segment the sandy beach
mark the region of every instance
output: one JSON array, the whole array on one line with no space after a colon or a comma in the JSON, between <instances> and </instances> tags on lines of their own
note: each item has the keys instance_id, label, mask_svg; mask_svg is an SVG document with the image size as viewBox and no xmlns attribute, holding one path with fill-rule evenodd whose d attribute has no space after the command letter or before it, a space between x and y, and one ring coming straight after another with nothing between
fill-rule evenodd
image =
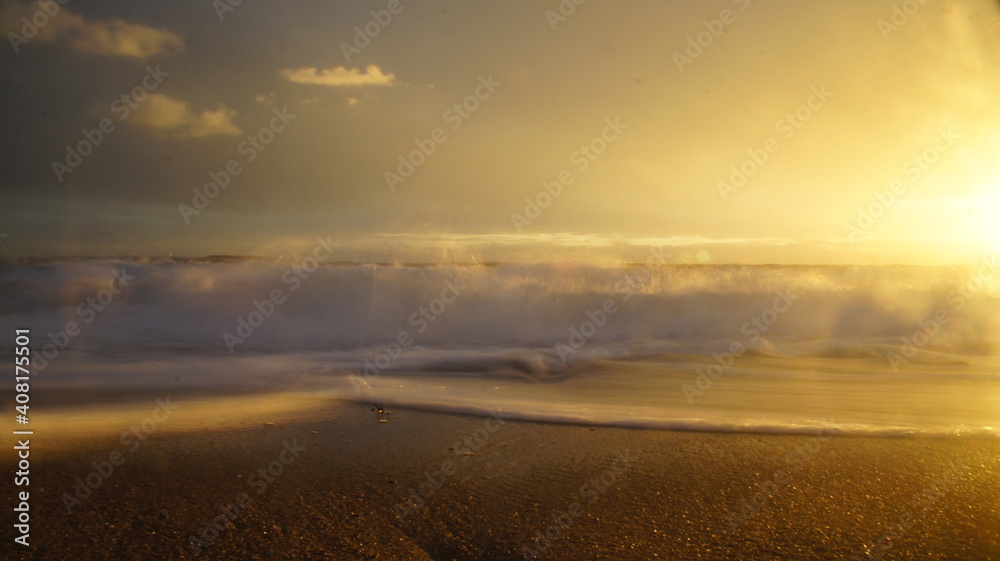
<instances>
[{"instance_id":1,"label":"sandy beach","mask_svg":"<svg viewBox=\"0 0 1000 561\"><path fill-rule=\"evenodd\" d=\"M0 76L0 354L8 379L0 385L2 561L1000 561L1000 103L1000 0L673 1L589 2L585 0L193 2L0 0Z\"/></svg>"},{"instance_id":2,"label":"sandy beach","mask_svg":"<svg viewBox=\"0 0 1000 561\"><path fill-rule=\"evenodd\" d=\"M1000 442L990 439L872 438L706 433L532 423L508 419L501 410L488 417L436 413L393 407L383 423L368 405L318 401L292 415L244 397L229 404L243 415L195 427L178 414L147 433L128 433L127 415L78 411L71 424L86 426L86 419L105 419L98 435L47 439L43 430L32 440L30 549L4 544L12 559L332 559L761 559L945 559L1000 560Z\"/></svg>"}]
</instances>

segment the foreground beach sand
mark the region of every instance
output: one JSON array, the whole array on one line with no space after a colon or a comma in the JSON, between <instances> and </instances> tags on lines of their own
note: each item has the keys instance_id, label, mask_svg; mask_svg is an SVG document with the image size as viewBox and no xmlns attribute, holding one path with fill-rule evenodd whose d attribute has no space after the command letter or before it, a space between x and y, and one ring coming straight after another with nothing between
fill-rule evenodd
<instances>
[{"instance_id":1,"label":"foreground beach sand","mask_svg":"<svg viewBox=\"0 0 1000 561\"><path fill-rule=\"evenodd\" d=\"M184 419L182 407L144 434L139 417L85 412L39 431L32 441L30 549L5 541L9 559L95 560L100 559L435 559L639 559L925 559L1000 560L1000 441L976 439L888 439L681 432L532 423L507 419L425 412L395 407L384 424L366 405L316 401L304 412L291 413L246 399L228 404L241 414L226 421ZM83 419L103 419L101 432L92 430ZM130 421L139 431L123 437Z\"/></svg>"}]
</instances>

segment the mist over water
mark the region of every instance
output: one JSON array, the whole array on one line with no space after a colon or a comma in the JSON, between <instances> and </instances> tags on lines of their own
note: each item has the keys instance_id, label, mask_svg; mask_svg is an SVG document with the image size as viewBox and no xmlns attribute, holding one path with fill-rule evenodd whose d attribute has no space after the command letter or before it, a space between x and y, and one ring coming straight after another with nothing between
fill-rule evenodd
<instances>
[{"instance_id":1,"label":"mist over water","mask_svg":"<svg viewBox=\"0 0 1000 561\"><path fill-rule=\"evenodd\" d=\"M434 409L481 411L500 406L516 417L560 421L699 429L797 432L823 426L850 433L881 434L995 434L999 429L1000 274L986 265L966 267L895 267L683 265L413 265L333 264L307 268L280 260L84 260L0 267L0 325L7 330L31 327L39 388L50 393L91 387L110 392L132 388L198 389L207 393L251 389L326 392L333 398L404 404Z\"/></svg>"}]
</instances>

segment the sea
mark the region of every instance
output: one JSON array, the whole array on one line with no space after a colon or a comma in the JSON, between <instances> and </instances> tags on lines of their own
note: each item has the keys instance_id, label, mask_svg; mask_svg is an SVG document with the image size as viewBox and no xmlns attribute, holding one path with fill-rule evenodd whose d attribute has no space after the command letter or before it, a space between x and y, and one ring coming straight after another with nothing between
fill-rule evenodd
<instances>
[{"instance_id":1,"label":"sea","mask_svg":"<svg viewBox=\"0 0 1000 561\"><path fill-rule=\"evenodd\" d=\"M824 430L834 434L894 437L1000 437L1000 268L990 261L960 266L889 266L735 265L649 263L365 263L219 256L201 259L159 258L93 258L8 261L0 265L0 333L12 358L17 329L30 333L32 397L59 407L143 395L196 395L208 399L246 393L281 393L360 402L384 407L481 414L500 412L509 418L549 422L705 431L797 434Z\"/></svg>"}]
</instances>

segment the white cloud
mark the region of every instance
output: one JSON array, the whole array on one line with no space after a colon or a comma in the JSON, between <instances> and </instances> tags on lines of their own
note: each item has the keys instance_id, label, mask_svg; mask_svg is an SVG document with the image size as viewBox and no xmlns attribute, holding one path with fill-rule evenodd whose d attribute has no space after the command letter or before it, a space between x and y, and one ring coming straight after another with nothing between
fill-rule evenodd
<instances>
[{"instance_id":1,"label":"white cloud","mask_svg":"<svg viewBox=\"0 0 1000 561\"><path fill-rule=\"evenodd\" d=\"M275 92L270 92L266 94L257 94L255 97L255 101L263 105L269 106L273 105L277 97Z\"/></svg>"},{"instance_id":2,"label":"white cloud","mask_svg":"<svg viewBox=\"0 0 1000 561\"><path fill-rule=\"evenodd\" d=\"M215 135L235 135L241 133L241 129L231 121L237 113L223 104L214 110L205 110L200 113L193 112L185 102L160 94L151 93L129 119L130 123L146 126L164 134L180 138L197 138Z\"/></svg>"},{"instance_id":3,"label":"white cloud","mask_svg":"<svg viewBox=\"0 0 1000 561\"><path fill-rule=\"evenodd\" d=\"M60 11L44 19L45 24L36 28L38 32L30 37L24 36L25 40L53 41L64 39L78 52L109 56L123 56L144 59L154 55L183 51L184 47L184 37L166 30L153 28L145 25L129 23L121 19L88 21L81 16L60 8ZM40 9L37 3L8 3L0 7L0 25L17 33L27 32L22 17L30 21Z\"/></svg>"},{"instance_id":4,"label":"white cloud","mask_svg":"<svg viewBox=\"0 0 1000 561\"><path fill-rule=\"evenodd\" d=\"M784 237L768 237L746 238L739 237L717 238L699 236L681 235L665 237L634 237L621 234L588 234L563 232L561 233L494 233L472 234L450 233L420 234L416 233L387 233L375 235L378 238L415 244L447 242L452 243L523 245L549 244L562 246L585 247L618 247L623 246L680 247L718 245L723 246L739 246L756 245L779 246L809 243L813 240Z\"/></svg>"},{"instance_id":5,"label":"white cloud","mask_svg":"<svg viewBox=\"0 0 1000 561\"><path fill-rule=\"evenodd\" d=\"M340 66L327 69L320 69L313 67L287 68L280 70L280 74L287 79L296 83L322 85L336 87L381 86L396 85L394 73L385 73L376 65L369 65L364 72L354 68L350 69Z\"/></svg>"},{"instance_id":6,"label":"white cloud","mask_svg":"<svg viewBox=\"0 0 1000 561\"><path fill-rule=\"evenodd\" d=\"M154 29L140 24L131 24L119 19L108 22L84 23L70 32L72 46L81 52L104 55L119 56L127 56L144 59L154 55L181 51L184 47L184 41L182 37L165 30Z\"/></svg>"}]
</instances>

